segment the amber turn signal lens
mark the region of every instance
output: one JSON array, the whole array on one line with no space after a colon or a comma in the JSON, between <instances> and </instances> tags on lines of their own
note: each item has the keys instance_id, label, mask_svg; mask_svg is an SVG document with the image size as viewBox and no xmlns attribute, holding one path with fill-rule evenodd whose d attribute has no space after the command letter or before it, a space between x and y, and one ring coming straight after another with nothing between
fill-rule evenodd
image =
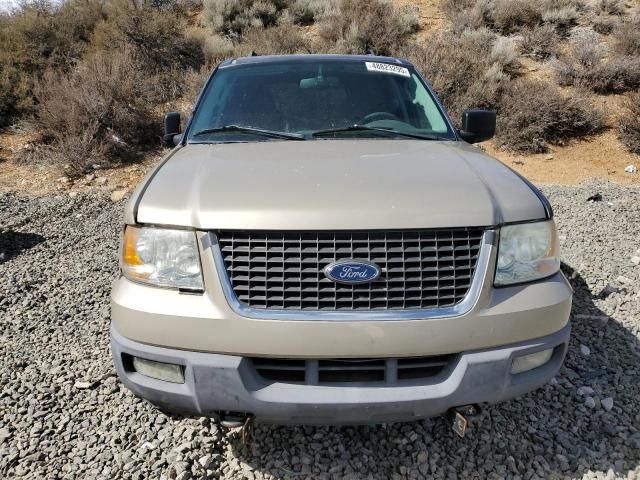
<instances>
[{"instance_id":1,"label":"amber turn signal lens","mask_svg":"<svg viewBox=\"0 0 640 480\"><path fill-rule=\"evenodd\" d=\"M123 253L122 255L123 263L128 266L138 266L144 263L137 253L137 243L139 236L139 229L137 228L128 226L125 231L123 242Z\"/></svg>"}]
</instances>

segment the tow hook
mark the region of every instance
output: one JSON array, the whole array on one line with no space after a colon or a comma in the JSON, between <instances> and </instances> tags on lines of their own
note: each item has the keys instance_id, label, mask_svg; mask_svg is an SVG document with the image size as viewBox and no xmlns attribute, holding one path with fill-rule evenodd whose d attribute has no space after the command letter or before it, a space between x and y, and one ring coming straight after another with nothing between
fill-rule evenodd
<instances>
[{"instance_id":1,"label":"tow hook","mask_svg":"<svg viewBox=\"0 0 640 480\"><path fill-rule=\"evenodd\" d=\"M222 412L217 412L218 421L221 426L229 429L238 428L243 426L246 420L250 415L246 413L242 412L235 412L226 411Z\"/></svg>"},{"instance_id":2,"label":"tow hook","mask_svg":"<svg viewBox=\"0 0 640 480\"><path fill-rule=\"evenodd\" d=\"M243 444L247 444L251 438L253 434L253 416L247 416L243 425L241 429L241 438Z\"/></svg>"},{"instance_id":3,"label":"tow hook","mask_svg":"<svg viewBox=\"0 0 640 480\"><path fill-rule=\"evenodd\" d=\"M479 405L475 404L471 404L450 408L447 413L447 418L451 425L453 430L460 438L464 438L471 419L480 415L481 409Z\"/></svg>"},{"instance_id":4,"label":"tow hook","mask_svg":"<svg viewBox=\"0 0 640 480\"><path fill-rule=\"evenodd\" d=\"M248 414L219 413L219 424L225 428L230 429L241 428L240 433L242 440L243 445L248 442L252 435L253 427L253 415Z\"/></svg>"}]
</instances>

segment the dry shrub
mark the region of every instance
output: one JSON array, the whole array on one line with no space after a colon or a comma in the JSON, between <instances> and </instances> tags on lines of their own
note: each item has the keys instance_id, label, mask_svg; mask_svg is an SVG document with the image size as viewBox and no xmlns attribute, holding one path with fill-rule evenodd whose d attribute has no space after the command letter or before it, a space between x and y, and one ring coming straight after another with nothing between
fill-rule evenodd
<instances>
[{"instance_id":1,"label":"dry shrub","mask_svg":"<svg viewBox=\"0 0 640 480\"><path fill-rule=\"evenodd\" d=\"M600 14L591 18L592 29L598 33L604 35L609 35L618 27L619 23L619 19L618 17L606 14Z\"/></svg>"},{"instance_id":2,"label":"dry shrub","mask_svg":"<svg viewBox=\"0 0 640 480\"><path fill-rule=\"evenodd\" d=\"M199 70L192 70L185 75L185 87L182 99L189 104L189 108L195 103L201 91L212 72L211 68L203 67Z\"/></svg>"},{"instance_id":3,"label":"dry shrub","mask_svg":"<svg viewBox=\"0 0 640 480\"><path fill-rule=\"evenodd\" d=\"M236 45L230 38L214 34L207 36L203 39L203 51L205 59L205 63L208 65L215 65L226 59L234 56Z\"/></svg>"},{"instance_id":4,"label":"dry shrub","mask_svg":"<svg viewBox=\"0 0 640 480\"><path fill-rule=\"evenodd\" d=\"M574 33L569 51L553 63L558 80L561 85L569 85L587 88L599 93L609 93L622 92L640 87L640 57L636 55L616 55L611 53L605 44L600 42L599 36L592 30L584 29Z\"/></svg>"},{"instance_id":5,"label":"dry shrub","mask_svg":"<svg viewBox=\"0 0 640 480\"><path fill-rule=\"evenodd\" d=\"M621 142L633 153L640 154L640 93L636 92L628 96L625 102L625 106L626 112L620 119L618 127L618 135Z\"/></svg>"},{"instance_id":6,"label":"dry shrub","mask_svg":"<svg viewBox=\"0 0 640 480\"><path fill-rule=\"evenodd\" d=\"M283 18L290 23L306 26L312 24L337 7L338 0L294 0L283 14Z\"/></svg>"},{"instance_id":7,"label":"dry shrub","mask_svg":"<svg viewBox=\"0 0 640 480\"><path fill-rule=\"evenodd\" d=\"M232 35L239 35L251 28L269 27L276 24L283 10L288 4L288 0L204 0L202 17L205 25L215 32Z\"/></svg>"},{"instance_id":8,"label":"dry shrub","mask_svg":"<svg viewBox=\"0 0 640 480\"><path fill-rule=\"evenodd\" d=\"M318 25L319 33L325 44L324 49L335 52L359 54L366 53L372 53L380 55L390 55L404 45L410 35L418 29L419 24L414 10L406 8L396 8L390 2L383 0L341 0L335 10L324 15Z\"/></svg>"},{"instance_id":9,"label":"dry shrub","mask_svg":"<svg viewBox=\"0 0 640 480\"><path fill-rule=\"evenodd\" d=\"M259 55L276 54L310 53L311 49L310 42L305 38L300 28L290 24L284 24L265 29L250 29L242 38L242 42L236 50L239 56L254 53Z\"/></svg>"},{"instance_id":10,"label":"dry shrub","mask_svg":"<svg viewBox=\"0 0 640 480\"><path fill-rule=\"evenodd\" d=\"M550 25L542 25L531 28L526 28L522 30L522 35L521 46L523 53L540 59L544 59L557 54L558 48L559 37L554 26Z\"/></svg>"},{"instance_id":11,"label":"dry shrub","mask_svg":"<svg viewBox=\"0 0 640 480\"><path fill-rule=\"evenodd\" d=\"M570 85L583 86L586 76L590 75L603 60L606 53L606 47L600 42L600 38L594 31L587 29L582 29L574 33L570 45L569 50L558 59L552 62L557 78L559 85Z\"/></svg>"},{"instance_id":12,"label":"dry shrub","mask_svg":"<svg viewBox=\"0 0 640 480\"><path fill-rule=\"evenodd\" d=\"M492 17L492 4L487 0L479 0L475 2L454 2L447 10L450 16L452 25L451 29L458 34L466 30L475 30L491 26L493 24Z\"/></svg>"},{"instance_id":13,"label":"dry shrub","mask_svg":"<svg viewBox=\"0 0 640 480\"><path fill-rule=\"evenodd\" d=\"M91 33L95 25L104 15L102 4L98 2L83 2L75 0L70 0L59 5L42 2L26 4L10 15L0 15L0 127L9 124L18 116L30 112L33 105L33 80L48 68L54 67L66 70L75 63L86 50Z\"/></svg>"},{"instance_id":14,"label":"dry shrub","mask_svg":"<svg viewBox=\"0 0 640 480\"><path fill-rule=\"evenodd\" d=\"M640 16L639 16L626 19L620 23L619 23L612 36L615 50L619 55L636 56L640 56Z\"/></svg>"},{"instance_id":15,"label":"dry shrub","mask_svg":"<svg viewBox=\"0 0 640 480\"><path fill-rule=\"evenodd\" d=\"M48 155L52 161L69 164L68 174L81 174L91 162L105 164L115 159L131 159L135 152L157 143L159 134L159 121L151 109L156 100L153 90L148 85L154 82L141 67L142 62L129 51L125 49L105 54L95 54L82 61L74 71L67 75L48 70L36 86L35 92L38 100L38 120L43 132L50 140Z\"/></svg>"},{"instance_id":16,"label":"dry shrub","mask_svg":"<svg viewBox=\"0 0 640 480\"><path fill-rule=\"evenodd\" d=\"M6 61L3 57L0 61L0 127L6 126L11 124L15 117L29 111L32 105L32 98L31 100L33 78L31 73L20 65L15 63L10 60ZM0 55L4 57L3 52Z\"/></svg>"},{"instance_id":17,"label":"dry shrub","mask_svg":"<svg viewBox=\"0 0 640 480\"><path fill-rule=\"evenodd\" d=\"M599 14L612 15L623 15L625 12L625 4L623 0L592 0L592 6L594 11Z\"/></svg>"},{"instance_id":18,"label":"dry shrub","mask_svg":"<svg viewBox=\"0 0 640 480\"><path fill-rule=\"evenodd\" d=\"M540 1L522 0L446 0L443 7L452 22L452 29L458 33L466 29L475 29L486 27L505 35L518 33L525 29L530 30L542 24L552 25L560 34L566 34L569 28L577 23L586 6L583 0L544 0Z\"/></svg>"},{"instance_id":19,"label":"dry shrub","mask_svg":"<svg viewBox=\"0 0 640 480\"><path fill-rule=\"evenodd\" d=\"M473 7L477 4L476 0L444 0L441 2L441 6L445 13L451 18L463 11L469 9Z\"/></svg>"},{"instance_id":20,"label":"dry shrub","mask_svg":"<svg viewBox=\"0 0 640 480\"><path fill-rule=\"evenodd\" d=\"M506 34L516 32L524 26L532 27L540 23L542 19L542 13L537 2L529 0L494 0L491 18L491 25L497 30Z\"/></svg>"},{"instance_id":21,"label":"dry shrub","mask_svg":"<svg viewBox=\"0 0 640 480\"><path fill-rule=\"evenodd\" d=\"M427 39L419 45L408 46L401 53L412 61L431 83L455 121L459 119L463 110L472 107L497 108L503 88L510 82L512 63L500 64L500 55L492 55L497 36L485 28L480 30L468 30L459 35L452 32L443 32Z\"/></svg>"},{"instance_id":22,"label":"dry shrub","mask_svg":"<svg viewBox=\"0 0 640 480\"><path fill-rule=\"evenodd\" d=\"M589 135L598 131L602 125L601 113L589 106L588 99L582 94L564 95L547 83L519 80L512 83L506 91L499 108L497 140L501 147L513 151L538 153L547 151L549 144L565 144L569 139Z\"/></svg>"},{"instance_id":23,"label":"dry shrub","mask_svg":"<svg viewBox=\"0 0 640 480\"><path fill-rule=\"evenodd\" d=\"M184 69L199 67L203 62L201 47L196 38L186 35L186 21L178 16L169 14L160 10L145 8L131 8L118 17L115 22L118 29L119 39L113 37L110 44L120 47L126 44L134 47L136 55L143 61L146 69L156 72L173 67Z\"/></svg>"},{"instance_id":24,"label":"dry shrub","mask_svg":"<svg viewBox=\"0 0 640 480\"><path fill-rule=\"evenodd\" d=\"M516 42L511 38L500 36L495 38L492 46L489 60L494 65L498 65L501 71L513 74L520 68L519 53L516 46Z\"/></svg>"},{"instance_id":25,"label":"dry shrub","mask_svg":"<svg viewBox=\"0 0 640 480\"><path fill-rule=\"evenodd\" d=\"M542 14L542 20L545 24L549 24L554 26L558 32L566 35L570 27L575 25L580 15L576 7L574 6L565 6L563 7L546 9Z\"/></svg>"},{"instance_id":26,"label":"dry shrub","mask_svg":"<svg viewBox=\"0 0 640 480\"><path fill-rule=\"evenodd\" d=\"M75 177L87 171L92 164L104 165L112 162L109 153L109 143L100 140L100 128L97 122L85 122L84 129L73 135L57 135L49 143L37 145L23 156L23 160L34 161L41 163L49 163L59 166L68 176Z\"/></svg>"},{"instance_id":27,"label":"dry shrub","mask_svg":"<svg viewBox=\"0 0 640 480\"><path fill-rule=\"evenodd\" d=\"M155 81L153 85L160 99L166 101L181 94L183 76L185 71L199 68L204 62L203 48L201 36L193 34L187 27L187 18L178 12L131 3L121 0L114 0L110 5L108 18L96 26L91 43L92 51L96 53L126 49L131 51L148 75L154 76Z\"/></svg>"},{"instance_id":28,"label":"dry shrub","mask_svg":"<svg viewBox=\"0 0 640 480\"><path fill-rule=\"evenodd\" d=\"M194 105L201 91L212 72L212 68L206 65L197 70L191 70L186 73L183 80L183 87L181 96L170 101L166 106L165 111L177 111L181 113L183 121L187 120L191 114Z\"/></svg>"},{"instance_id":29,"label":"dry shrub","mask_svg":"<svg viewBox=\"0 0 640 480\"><path fill-rule=\"evenodd\" d=\"M306 53L311 52L311 43L304 35L302 29L290 23L285 23L269 28L250 28L237 40L222 36L216 35L209 36L203 39L203 49L207 65L212 66L217 64L226 59L231 58L252 55L252 54L263 55Z\"/></svg>"},{"instance_id":30,"label":"dry shrub","mask_svg":"<svg viewBox=\"0 0 640 480\"><path fill-rule=\"evenodd\" d=\"M32 112L34 80L38 78L48 69L54 69L63 73L69 72L88 53L117 50L125 47L133 49L149 74L156 76L155 87L167 98L179 93L181 86L181 78L185 69L197 68L203 61L201 44L186 35L186 19L180 4L173 1L157 1L155 7L149 4L124 0L69 0L49 3L45 1L26 3L12 14L0 17L0 124L11 123L17 116Z\"/></svg>"}]
</instances>

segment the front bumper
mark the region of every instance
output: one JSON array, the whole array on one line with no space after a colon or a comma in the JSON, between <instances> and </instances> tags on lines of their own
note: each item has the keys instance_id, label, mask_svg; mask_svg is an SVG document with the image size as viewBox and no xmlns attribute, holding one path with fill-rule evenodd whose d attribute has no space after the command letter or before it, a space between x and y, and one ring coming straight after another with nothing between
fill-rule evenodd
<instances>
[{"instance_id":1,"label":"front bumper","mask_svg":"<svg viewBox=\"0 0 640 480\"><path fill-rule=\"evenodd\" d=\"M299 424L364 424L411 420L438 415L455 406L477 403L495 403L521 395L545 384L560 368L567 349L570 327L568 323L561 330L541 338L493 348L463 352L441 375L422 383L400 384L392 386L337 386L305 385L264 381L254 370L250 360L241 356L194 352L147 345L122 337L112 324L111 333L112 352L119 379L135 394L159 406L179 413L209 416L215 416L222 412L239 412L253 415L257 421L268 423ZM169 383L144 376L129 367L128 356L137 356L156 361L178 364L184 366L185 384ZM532 353L551 348L555 351L547 363L533 370L515 375L511 374L512 359L516 356Z\"/></svg>"}]
</instances>

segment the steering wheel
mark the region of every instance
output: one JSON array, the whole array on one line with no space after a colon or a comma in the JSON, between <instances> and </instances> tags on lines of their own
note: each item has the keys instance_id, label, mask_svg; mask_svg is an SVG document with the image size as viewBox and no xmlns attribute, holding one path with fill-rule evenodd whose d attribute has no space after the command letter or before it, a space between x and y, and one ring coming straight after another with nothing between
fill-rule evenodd
<instances>
[{"instance_id":1,"label":"steering wheel","mask_svg":"<svg viewBox=\"0 0 640 480\"><path fill-rule=\"evenodd\" d=\"M380 111L381 112L373 112L364 116L357 124L366 124L374 121L387 119L392 120L396 120L400 121L399 117L393 113Z\"/></svg>"}]
</instances>

